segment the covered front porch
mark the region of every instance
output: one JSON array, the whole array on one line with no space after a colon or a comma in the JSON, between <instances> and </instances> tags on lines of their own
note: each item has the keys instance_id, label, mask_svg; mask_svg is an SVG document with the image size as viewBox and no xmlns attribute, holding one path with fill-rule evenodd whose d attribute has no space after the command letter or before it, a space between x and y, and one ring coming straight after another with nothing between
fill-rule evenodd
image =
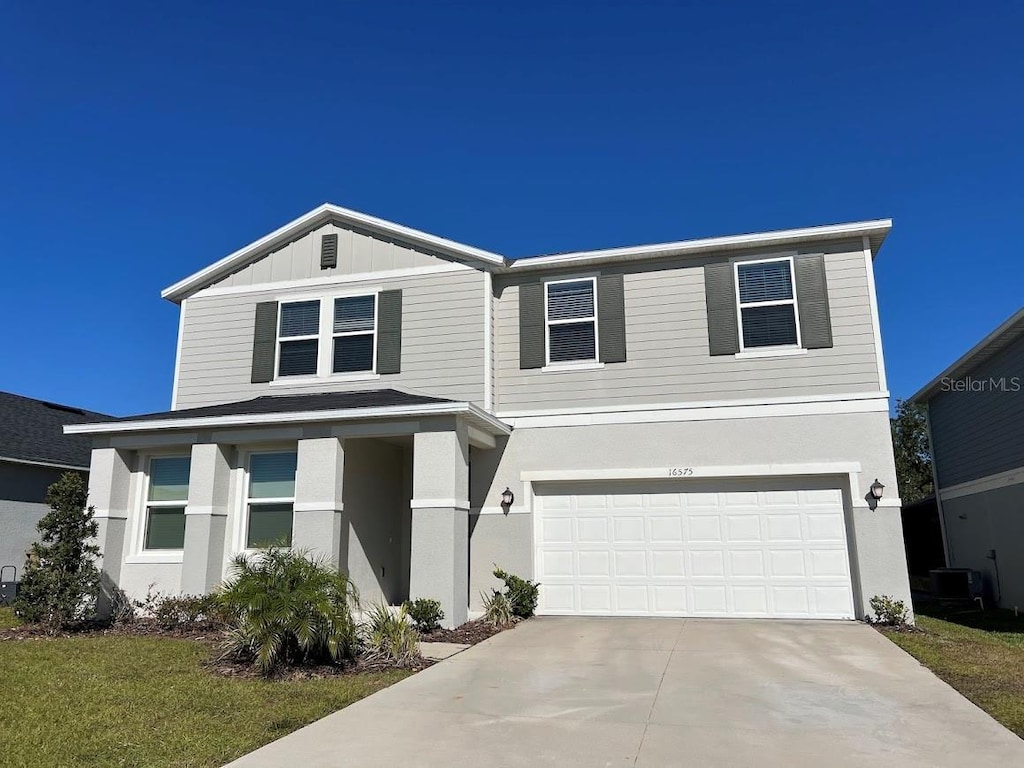
<instances>
[{"instance_id":1,"label":"covered front porch","mask_svg":"<svg viewBox=\"0 0 1024 768\"><path fill-rule=\"evenodd\" d=\"M198 594L212 590L227 575L232 557L271 544L285 544L326 560L348 574L359 591L363 604L397 604L410 597L439 599L449 628L466 622L469 600L469 472L471 451L491 451L511 428L473 405L388 390L383 391L261 398L213 407L144 415L107 423L71 427L67 430L91 434L94 442L90 480L90 504L95 507L105 582L139 598L151 589L166 593Z\"/></svg>"}]
</instances>

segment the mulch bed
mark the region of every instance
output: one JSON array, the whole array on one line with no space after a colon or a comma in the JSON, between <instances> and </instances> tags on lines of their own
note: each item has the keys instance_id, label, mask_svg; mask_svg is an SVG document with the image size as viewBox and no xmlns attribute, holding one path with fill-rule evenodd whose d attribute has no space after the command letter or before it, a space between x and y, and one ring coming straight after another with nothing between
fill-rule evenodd
<instances>
[{"instance_id":1,"label":"mulch bed","mask_svg":"<svg viewBox=\"0 0 1024 768\"><path fill-rule=\"evenodd\" d=\"M39 625L25 625L12 628L0 629L0 640L59 639L77 637L103 637L107 636L138 637L162 637L188 639L213 643L218 642L223 636L222 630L207 626L190 626L167 629L151 621L140 620L129 624L106 624L84 623L59 631L53 631Z\"/></svg>"},{"instance_id":2,"label":"mulch bed","mask_svg":"<svg viewBox=\"0 0 1024 768\"><path fill-rule=\"evenodd\" d=\"M467 623L454 630L444 629L438 629L428 633L421 633L420 639L424 642L442 642L474 645L500 633L504 629L494 627L490 622L481 618Z\"/></svg>"}]
</instances>

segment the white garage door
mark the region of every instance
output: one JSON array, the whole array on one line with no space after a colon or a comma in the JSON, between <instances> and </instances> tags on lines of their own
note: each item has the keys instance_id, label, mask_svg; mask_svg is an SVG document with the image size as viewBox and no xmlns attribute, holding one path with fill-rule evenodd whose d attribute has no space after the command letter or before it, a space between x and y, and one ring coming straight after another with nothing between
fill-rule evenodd
<instances>
[{"instance_id":1,"label":"white garage door","mask_svg":"<svg viewBox=\"0 0 1024 768\"><path fill-rule=\"evenodd\" d=\"M541 586L538 613L584 615L647 615L715 617L854 618L853 602L842 498L840 489L807 479L788 481L659 481L538 485L535 491L535 566Z\"/></svg>"}]
</instances>

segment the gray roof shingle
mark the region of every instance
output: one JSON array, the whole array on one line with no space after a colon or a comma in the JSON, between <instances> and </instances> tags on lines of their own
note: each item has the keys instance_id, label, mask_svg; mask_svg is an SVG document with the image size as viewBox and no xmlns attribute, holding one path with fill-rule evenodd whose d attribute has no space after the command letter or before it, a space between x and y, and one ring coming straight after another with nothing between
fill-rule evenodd
<instances>
[{"instance_id":1,"label":"gray roof shingle","mask_svg":"<svg viewBox=\"0 0 1024 768\"><path fill-rule=\"evenodd\" d=\"M66 424L91 423L111 420L110 416L73 407L53 403L4 392L0 392L0 459L5 459L88 468L90 461L91 439L85 435L64 435L62 427Z\"/></svg>"}]
</instances>

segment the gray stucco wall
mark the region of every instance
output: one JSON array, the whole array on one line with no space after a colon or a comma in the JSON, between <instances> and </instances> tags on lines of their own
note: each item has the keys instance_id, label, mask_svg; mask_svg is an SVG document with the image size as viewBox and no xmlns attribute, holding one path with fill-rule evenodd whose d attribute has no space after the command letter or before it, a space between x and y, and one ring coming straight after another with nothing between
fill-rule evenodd
<instances>
[{"instance_id":1,"label":"gray stucco wall","mask_svg":"<svg viewBox=\"0 0 1024 768\"><path fill-rule=\"evenodd\" d=\"M38 537L37 523L49 509L44 501L48 487L59 479L65 470L31 465L0 462L0 566L15 565L19 580L25 562L27 550Z\"/></svg>"},{"instance_id":2,"label":"gray stucco wall","mask_svg":"<svg viewBox=\"0 0 1024 768\"><path fill-rule=\"evenodd\" d=\"M998 597L998 604L1005 608L1024 607L1024 483L951 499L943 499L941 507L945 525L951 567L968 568L982 572L989 597ZM988 557L994 551L996 559Z\"/></svg>"},{"instance_id":3,"label":"gray stucco wall","mask_svg":"<svg viewBox=\"0 0 1024 768\"><path fill-rule=\"evenodd\" d=\"M948 487L1024 466L1024 337L1020 337L973 371L961 386L968 387L968 391L944 391L930 400L928 406L939 487ZM1004 382L997 386L992 382Z\"/></svg>"},{"instance_id":4,"label":"gray stucco wall","mask_svg":"<svg viewBox=\"0 0 1024 768\"><path fill-rule=\"evenodd\" d=\"M713 467L722 466L838 462L860 462L859 486L847 501L847 524L858 616L867 611L869 598L877 594L887 594L909 602L909 589L899 507L890 505L868 510L864 497L876 476L889 489L897 488L887 412L866 413L773 417L686 422L515 429L507 444L492 451L474 451L470 501L473 508L491 510L480 515L471 536L470 606L480 607L479 593L494 584L489 572L495 562L522 575L532 575L533 520L531 511L520 505L526 498L526 487L519 475L526 470L664 468L675 466ZM508 516L493 512L500 509L500 493L508 485L518 500Z\"/></svg>"}]
</instances>

